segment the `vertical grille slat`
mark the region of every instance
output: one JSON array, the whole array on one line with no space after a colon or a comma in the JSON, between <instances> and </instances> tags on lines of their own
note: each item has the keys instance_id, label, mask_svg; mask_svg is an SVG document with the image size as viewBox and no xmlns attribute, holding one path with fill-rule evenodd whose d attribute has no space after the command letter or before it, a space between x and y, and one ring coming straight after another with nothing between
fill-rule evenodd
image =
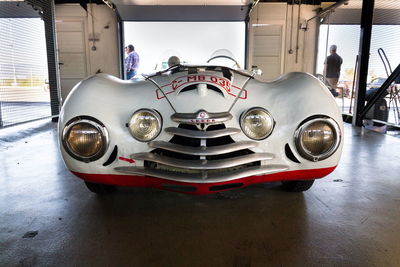
<instances>
[{"instance_id":1,"label":"vertical grille slat","mask_svg":"<svg viewBox=\"0 0 400 267\"><path fill-rule=\"evenodd\" d=\"M241 132L239 129L235 128L227 128L219 130L211 131L199 131L180 128L174 127L169 127L165 129L165 133L166 132L173 135L177 135L186 137L200 139L207 139L220 137L225 136L227 136L240 133Z\"/></svg>"}]
</instances>

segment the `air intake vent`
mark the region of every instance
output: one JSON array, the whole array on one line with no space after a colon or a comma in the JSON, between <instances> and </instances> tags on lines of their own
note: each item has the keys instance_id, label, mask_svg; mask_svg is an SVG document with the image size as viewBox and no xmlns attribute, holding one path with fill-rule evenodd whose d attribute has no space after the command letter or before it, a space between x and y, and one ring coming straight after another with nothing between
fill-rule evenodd
<instances>
[{"instance_id":1,"label":"air intake vent","mask_svg":"<svg viewBox=\"0 0 400 267\"><path fill-rule=\"evenodd\" d=\"M179 91L181 92L178 93L182 93L194 90L197 90L197 84L194 84L190 85L186 87ZM222 95L223 97L224 95L224 93L217 87L210 84L207 84L207 89L214 91Z\"/></svg>"},{"instance_id":2,"label":"air intake vent","mask_svg":"<svg viewBox=\"0 0 400 267\"><path fill-rule=\"evenodd\" d=\"M296 158L291 149L288 143L287 145L286 143L285 148L285 153L287 157L291 160L296 163L300 163L300 161Z\"/></svg>"}]
</instances>

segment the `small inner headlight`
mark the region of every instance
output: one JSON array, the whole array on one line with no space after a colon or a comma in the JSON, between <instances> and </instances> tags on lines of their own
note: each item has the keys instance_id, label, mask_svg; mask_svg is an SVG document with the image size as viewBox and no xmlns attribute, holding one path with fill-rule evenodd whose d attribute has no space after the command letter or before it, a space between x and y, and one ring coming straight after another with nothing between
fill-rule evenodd
<instances>
[{"instance_id":1,"label":"small inner headlight","mask_svg":"<svg viewBox=\"0 0 400 267\"><path fill-rule=\"evenodd\" d=\"M84 161L92 161L97 159L101 157L105 152L108 140L108 135L104 127L96 122L89 120L78 120L71 123L64 128L63 138L63 142L65 150L72 156L77 159Z\"/></svg>"},{"instance_id":2,"label":"small inner headlight","mask_svg":"<svg viewBox=\"0 0 400 267\"><path fill-rule=\"evenodd\" d=\"M340 131L338 125L332 119L322 118L311 120L303 124L296 132L295 137L296 147L299 153L305 158L314 161L322 160L332 155L336 150L339 144L340 140Z\"/></svg>"},{"instance_id":3,"label":"small inner headlight","mask_svg":"<svg viewBox=\"0 0 400 267\"><path fill-rule=\"evenodd\" d=\"M157 137L161 130L162 121L160 115L155 111L148 109L140 109L133 114L130 119L128 124L129 130L133 137L138 140L143 142L147 142L152 140Z\"/></svg>"},{"instance_id":4,"label":"small inner headlight","mask_svg":"<svg viewBox=\"0 0 400 267\"><path fill-rule=\"evenodd\" d=\"M244 113L241 117L240 124L243 131L249 138L257 140L261 140L267 137L272 133L274 126L274 121L272 117L268 111L262 108L252 108Z\"/></svg>"}]
</instances>

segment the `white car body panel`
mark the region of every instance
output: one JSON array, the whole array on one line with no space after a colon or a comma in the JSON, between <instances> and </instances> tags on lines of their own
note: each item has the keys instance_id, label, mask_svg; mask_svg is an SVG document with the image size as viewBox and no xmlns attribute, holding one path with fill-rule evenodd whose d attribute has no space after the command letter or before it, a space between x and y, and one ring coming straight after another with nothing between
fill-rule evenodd
<instances>
[{"instance_id":1,"label":"white car body panel","mask_svg":"<svg viewBox=\"0 0 400 267\"><path fill-rule=\"evenodd\" d=\"M133 113L137 110L142 108L155 109L161 114L163 122L162 128L177 127L178 123L169 119L175 112L159 89L150 80L136 80L124 81L109 75L99 74L86 79L77 84L65 101L60 117L59 124L60 141L62 138L62 132L68 121L82 115L94 117L103 123L108 130L110 142L106 152L100 159L87 163L74 159L65 151L64 146L60 145L61 152L68 169L75 173L125 175L115 169L116 167L131 166L143 166L143 161L137 160L133 163L116 159L109 167L102 164L109 158L114 146L118 145L118 157L129 158L133 153L153 151L146 142L140 142L132 137L126 125ZM268 82L262 82L256 79L251 79L230 112L234 118L225 123L226 127L240 128L239 118L243 112L253 107L262 107L269 111L276 123L272 134L264 140L257 141L259 145L251 150L255 152L273 153L275 157L266 164L287 165L287 171L308 170L335 167L339 161L343 145L343 139L334 154L326 159L315 162L302 158L297 151L294 141L294 133L303 120L315 115L320 115L329 117L337 121L343 138L343 128L341 114L330 92L319 80L308 74L302 73L290 73L274 81ZM228 79L223 77L222 73L213 71L207 71L194 74L183 72L172 74L165 73L152 78L164 91L177 113L195 113L202 109L208 112L227 112L246 81L249 78L233 72L231 85ZM223 94L203 88L180 92L184 87L199 83L210 84L220 89ZM289 144L294 155L301 163L294 162L285 155L285 144ZM231 136L234 141L247 141L251 140L242 132ZM170 141L171 135L162 131L154 141ZM205 180L195 182L204 183L210 182Z\"/></svg>"}]
</instances>

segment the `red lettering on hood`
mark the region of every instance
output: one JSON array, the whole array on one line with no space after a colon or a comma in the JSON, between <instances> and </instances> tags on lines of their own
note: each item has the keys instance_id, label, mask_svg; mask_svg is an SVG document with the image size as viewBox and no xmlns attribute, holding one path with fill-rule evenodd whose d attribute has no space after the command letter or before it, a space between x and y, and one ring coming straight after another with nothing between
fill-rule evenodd
<instances>
[{"instance_id":1,"label":"red lettering on hood","mask_svg":"<svg viewBox=\"0 0 400 267\"><path fill-rule=\"evenodd\" d=\"M211 75L188 75L186 76L178 77L170 83L164 85L160 87L164 90L164 95L158 88L156 91L156 96L158 100L163 98L167 95L172 93L184 86L187 86L191 84L201 82L214 85L221 87L230 95L236 98L242 88L235 86L231 84L230 80L225 78ZM247 90L243 90L239 98L242 99L247 99Z\"/></svg>"}]
</instances>

